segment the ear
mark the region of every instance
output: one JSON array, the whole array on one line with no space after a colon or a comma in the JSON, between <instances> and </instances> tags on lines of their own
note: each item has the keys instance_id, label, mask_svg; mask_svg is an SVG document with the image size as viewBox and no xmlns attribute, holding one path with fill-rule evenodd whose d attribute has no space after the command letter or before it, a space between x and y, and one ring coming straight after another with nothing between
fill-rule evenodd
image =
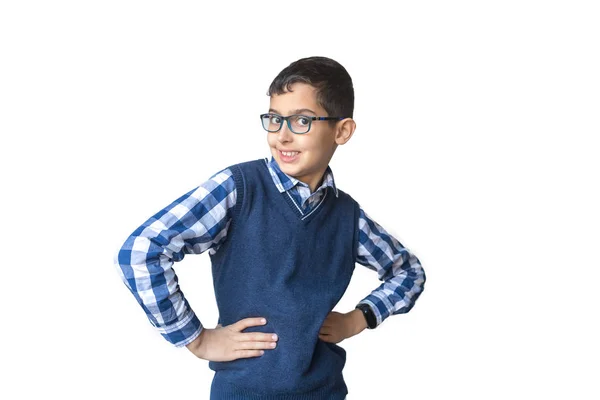
<instances>
[{"instance_id":1,"label":"ear","mask_svg":"<svg viewBox=\"0 0 600 400\"><path fill-rule=\"evenodd\" d=\"M337 123L336 126L335 141L337 145L342 145L349 141L353 134L356 128L356 122L351 118L345 118Z\"/></svg>"}]
</instances>

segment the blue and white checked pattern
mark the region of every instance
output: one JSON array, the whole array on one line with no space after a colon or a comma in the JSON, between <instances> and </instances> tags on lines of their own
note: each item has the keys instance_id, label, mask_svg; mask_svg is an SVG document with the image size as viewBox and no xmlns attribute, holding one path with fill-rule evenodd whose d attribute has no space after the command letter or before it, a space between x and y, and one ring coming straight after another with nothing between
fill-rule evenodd
<instances>
[{"instance_id":1,"label":"blue and white checked pattern","mask_svg":"<svg viewBox=\"0 0 600 400\"><path fill-rule=\"evenodd\" d=\"M209 249L209 254L215 254L226 237L230 221L232 207L236 205L236 188L231 171L227 167L173 202L146 221L128 237L114 257L114 262L122 279L144 310L149 320L168 341L178 347L190 344L200 333L203 326L191 308L178 285L178 279L172 268L174 263L183 259L185 254L200 254ZM383 283L360 302L371 306L375 313L378 325L391 315L406 313L411 309L423 290L426 276L418 258L368 216L361 207L359 221L360 232L356 262L376 272ZM275 160L266 161L274 183L280 192L287 191L303 214L308 214L317 204L329 186L338 195L331 169L327 168L320 186L312 194L308 185L282 172Z\"/></svg>"}]
</instances>

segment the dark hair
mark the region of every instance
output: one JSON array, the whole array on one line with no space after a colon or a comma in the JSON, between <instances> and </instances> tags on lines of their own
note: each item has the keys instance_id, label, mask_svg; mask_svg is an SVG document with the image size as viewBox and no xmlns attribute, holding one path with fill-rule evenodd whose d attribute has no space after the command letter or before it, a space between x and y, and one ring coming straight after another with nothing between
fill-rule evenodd
<instances>
[{"instance_id":1,"label":"dark hair","mask_svg":"<svg viewBox=\"0 0 600 400\"><path fill-rule=\"evenodd\" d=\"M290 90L291 85L298 82L309 84L316 88L316 99L318 104L325 109L329 116L353 117L354 99L354 92L351 77L343 66L334 60L326 57L313 56L295 61L281 71L272 82L267 92L267 97L275 94L279 95ZM329 125L333 127L337 121L331 120Z\"/></svg>"}]
</instances>

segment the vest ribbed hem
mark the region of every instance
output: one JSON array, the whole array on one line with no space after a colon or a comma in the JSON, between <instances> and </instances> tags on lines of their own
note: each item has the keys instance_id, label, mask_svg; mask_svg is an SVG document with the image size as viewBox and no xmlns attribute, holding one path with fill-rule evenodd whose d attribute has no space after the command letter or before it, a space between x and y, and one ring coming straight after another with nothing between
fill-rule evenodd
<instances>
[{"instance_id":1,"label":"vest ribbed hem","mask_svg":"<svg viewBox=\"0 0 600 400\"><path fill-rule=\"evenodd\" d=\"M219 379L219 373L216 373L212 381L210 400L344 400L348 392L347 387L343 378L342 374L323 386L307 392L278 394L258 394L252 391L245 390L225 381L224 379Z\"/></svg>"}]
</instances>

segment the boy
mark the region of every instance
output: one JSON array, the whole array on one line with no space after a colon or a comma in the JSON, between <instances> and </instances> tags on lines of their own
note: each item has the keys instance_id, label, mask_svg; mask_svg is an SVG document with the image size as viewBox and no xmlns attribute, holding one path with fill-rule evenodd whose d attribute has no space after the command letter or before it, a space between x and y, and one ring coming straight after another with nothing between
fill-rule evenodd
<instances>
[{"instance_id":1,"label":"boy","mask_svg":"<svg viewBox=\"0 0 600 400\"><path fill-rule=\"evenodd\" d=\"M379 325L389 316L408 312L424 289L425 274L418 258L368 216L353 198L336 187L329 163L338 145L343 145L351 138L356 126L353 119L354 93L351 78L342 65L324 56L299 59L281 71L269 87L270 111L260 116L272 157L239 163L222 170L157 213L132 233L115 256L115 263L124 282L142 307L150 321L166 339L177 347L185 346L198 357L209 361L209 366L215 373L211 388L211 399L344 399L348 391L342 373L346 358L346 351L336 343ZM173 265L188 253L199 254L207 250L211 259L214 288L220 320L215 329L204 328L179 288ZM332 312L349 284L356 262L375 271L383 283L348 313Z\"/></svg>"}]
</instances>

